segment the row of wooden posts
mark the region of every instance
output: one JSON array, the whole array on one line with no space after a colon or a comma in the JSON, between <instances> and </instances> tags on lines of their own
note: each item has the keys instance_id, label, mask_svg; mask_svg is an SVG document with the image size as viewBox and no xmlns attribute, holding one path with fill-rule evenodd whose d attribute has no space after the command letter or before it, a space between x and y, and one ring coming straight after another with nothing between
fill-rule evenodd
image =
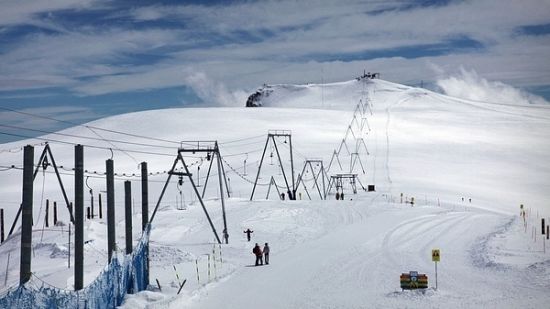
<instances>
[{"instance_id":1,"label":"row of wooden posts","mask_svg":"<svg viewBox=\"0 0 550 309\"><path fill-rule=\"evenodd\" d=\"M34 146L24 146L23 189L21 228L21 248L20 281L21 285L30 280L31 274L32 240L33 208L33 192ZM74 174L75 178L74 211L75 248L74 259L74 286L75 290L83 289L84 240L84 147L80 145L75 145L75 165ZM114 163L113 159L107 159L106 164L107 209L108 262L111 262L112 255L116 248L115 219ZM124 181L125 199L125 226L126 254L130 254L133 248L132 237L132 197L130 181ZM149 223L148 198L148 180L147 163L142 161L141 166L142 219L142 231L144 231ZM1 241L4 241L4 211L0 208ZM87 208L86 215L88 219L94 217L93 206ZM57 206L54 201L54 224L57 224ZM48 225L49 201L46 202L46 227ZM99 217L102 218L103 214L100 194L99 199ZM73 204L69 203L68 210L71 216L73 215Z\"/></svg>"},{"instance_id":2,"label":"row of wooden posts","mask_svg":"<svg viewBox=\"0 0 550 309\"><path fill-rule=\"evenodd\" d=\"M86 207L86 219L93 219L97 216L101 219L103 216L101 194L99 194L99 202L98 209L99 211L98 216L94 212L93 196L92 199L91 206ZM0 243L3 243L5 240L5 234L4 215L4 211L3 207L0 211ZM50 213L50 203L49 199L46 199L45 210L45 217L44 221L45 227L49 227L50 219L49 221ZM56 226L58 222L57 202L54 201L52 206L53 218L53 225ZM72 213L72 202L69 207L71 210Z\"/></svg>"}]
</instances>

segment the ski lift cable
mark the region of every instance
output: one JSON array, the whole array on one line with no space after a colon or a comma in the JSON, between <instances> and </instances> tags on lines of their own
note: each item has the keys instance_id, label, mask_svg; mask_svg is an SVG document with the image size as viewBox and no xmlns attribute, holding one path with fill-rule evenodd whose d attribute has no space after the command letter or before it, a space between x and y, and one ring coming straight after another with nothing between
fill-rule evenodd
<instances>
[{"instance_id":1,"label":"ski lift cable","mask_svg":"<svg viewBox=\"0 0 550 309\"><path fill-rule=\"evenodd\" d=\"M137 164L139 164L139 163L134 156L130 155L127 151L121 149L110 141L107 140L93 129L89 128L93 133L99 137L104 141L111 145L118 150L122 152L129 157ZM111 159L113 158L113 154L111 149Z\"/></svg>"},{"instance_id":2,"label":"ski lift cable","mask_svg":"<svg viewBox=\"0 0 550 309\"><path fill-rule=\"evenodd\" d=\"M307 159L307 156L303 155L302 153L297 150L295 146L293 146L293 152L294 152L301 157L305 159ZM278 141L276 141L280 144L281 144L289 149L290 149L290 145L289 147L288 143L284 143L284 142L282 143Z\"/></svg>"},{"instance_id":3,"label":"ski lift cable","mask_svg":"<svg viewBox=\"0 0 550 309\"><path fill-rule=\"evenodd\" d=\"M225 157L231 157L245 155L252 153L258 153L262 151L261 149L255 149L257 150L253 150L244 152L228 154L222 155Z\"/></svg>"},{"instance_id":4,"label":"ski lift cable","mask_svg":"<svg viewBox=\"0 0 550 309\"><path fill-rule=\"evenodd\" d=\"M124 177L122 176L118 177L114 177L115 180L124 180L137 181L141 181L141 179L137 179L133 180L128 178L139 177L141 176L137 175L135 176L129 175ZM23 170L23 167L15 166L11 165L13 166L0 166L0 168L5 168L5 170L0 170L1 171L5 171L14 169L15 170ZM99 176L99 174L98 173L94 174L98 176L94 176L93 173L87 172L84 173L90 177L90 178L99 179L104 179L104 176ZM71 173L59 172L60 175L73 176L75 175ZM159 183L163 183L166 181L157 180L159 181L153 180L149 180L149 182ZM53 174L56 172L52 171L47 171L45 173L49 174ZM153 175L151 176L155 176L157 175Z\"/></svg>"},{"instance_id":5,"label":"ski lift cable","mask_svg":"<svg viewBox=\"0 0 550 309\"><path fill-rule=\"evenodd\" d=\"M0 127L36 132L41 133L50 134L68 137L78 138L91 140L104 141L132 145L148 147L162 148L169 149L178 149L174 146L169 146L152 144L133 142L126 141L122 140L109 139L102 137L94 137L65 133L49 131L45 130L35 129L26 128L17 126L0 124ZM1 149L0 152L4 152Z\"/></svg>"},{"instance_id":6,"label":"ski lift cable","mask_svg":"<svg viewBox=\"0 0 550 309\"><path fill-rule=\"evenodd\" d=\"M108 150L112 148L107 147L91 145L84 144L57 140L48 138L38 137L33 137L25 135L12 133L2 132L0 130L0 134L24 138L41 140L46 141L51 143L55 143L73 145L77 145L79 144L85 147L99 149ZM121 149L114 149L120 151L124 151L132 153L147 154L151 155L166 156L173 157L175 154L162 153L158 152L146 151L135 150Z\"/></svg>"},{"instance_id":7,"label":"ski lift cable","mask_svg":"<svg viewBox=\"0 0 550 309\"><path fill-rule=\"evenodd\" d=\"M264 138L265 136L265 134L261 134L263 135L258 135L244 138L233 140L228 141L224 141L217 143L220 145L224 145L233 143L237 143L243 141L251 140L255 139Z\"/></svg>"},{"instance_id":8,"label":"ski lift cable","mask_svg":"<svg viewBox=\"0 0 550 309\"><path fill-rule=\"evenodd\" d=\"M62 120L51 117L20 111L0 106L0 109L11 112L33 117L45 119L52 121L68 124L75 126L77 126L99 130L117 134L135 137L139 138L159 141L176 144L180 145L180 142L158 138L145 136L136 134L119 131L110 129L106 129L95 126L79 124L77 123L65 120Z\"/></svg>"},{"instance_id":9,"label":"ski lift cable","mask_svg":"<svg viewBox=\"0 0 550 309\"><path fill-rule=\"evenodd\" d=\"M19 153L23 151L23 146L19 146L21 147L16 147L8 149L0 149L0 153L6 152L13 153ZM32 146L42 146L46 143L44 142L39 142L41 143L29 144Z\"/></svg>"},{"instance_id":10,"label":"ski lift cable","mask_svg":"<svg viewBox=\"0 0 550 309\"><path fill-rule=\"evenodd\" d=\"M141 178L141 173L123 172L114 172L115 176L130 177L134 177ZM23 169L22 167L14 165L4 164L0 166L0 172L15 169ZM89 177L95 178L89 175L105 175L106 173L102 171L96 172L98 171L91 171L85 170L84 173ZM155 176L168 173L168 171L158 171L156 172L149 172L148 175L151 176ZM73 172L74 168L63 166L58 166L58 168L69 172ZM186 165L189 167L196 165L199 161ZM42 167L35 164L34 167ZM176 169L183 169L183 167L180 167ZM73 175L69 174L65 173L67 175ZM88 186L89 190L91 188Z\"/></svg>"},{"instance_id":11,"label":"ski lift cable","mask_svg":"<svg viewBox=\"0 0 550 309\"><path fill-rule=\"evenodd\" d=\"M240 173L234 168L223 158L222 159L222 160L225 164L227 166L238 176L247 182L254 184L254 181L250 180ZM257 185L264 186L269 186L269 183L257 183ZM248 164L251 165L253 164ZM257 160L256 162L258 162Z\"/></svg>"}]
</instances>

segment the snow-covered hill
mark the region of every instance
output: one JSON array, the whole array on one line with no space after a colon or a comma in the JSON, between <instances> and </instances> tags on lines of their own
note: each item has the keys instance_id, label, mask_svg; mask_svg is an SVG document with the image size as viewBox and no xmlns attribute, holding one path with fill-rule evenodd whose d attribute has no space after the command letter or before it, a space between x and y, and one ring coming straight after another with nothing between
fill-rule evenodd
<instances>
[{"instance_id":1,"label":"snow-covered hill","mask_svg":"<svg viewBox=\"0 0 550 309\"><path fill-rule=\"evenodd\" d=\"M152 228L151 276L160 280L163 291L147 291L127 298L127 308L151 305L163 307L246 308L262 305L271 308L457 307L538 307L548 303L550 253L543 253L540 236L535 243L531 231L540 225L539 217L550 215L550 165L546 162L550 151L550 108L546 106L516 106L463 100L380 80L358 80L324 85L268 85L269 95L261 97L261 108L191 108L139 112L101 119L88 124L111 132L79 126L61 132L68 135L48 135L56 162L69 171L73 165L72 146L58 142L84 143L88 184L96 195L106 187L102 175L112 147L115 159L118 243L123 245L123 180L133 180L135 221L139 223L140 187L138 162L148 161L150 173L150 204L154 207L180 144L165 141L219 140L232 196L226 204L230 244L221 246L223 264L218 261L208 280L206 254L221 249L213 244L213 236L187 180L179 191L176 178L169 186ZM291 130L296 178L306 159L322 159L330 174L356 172L363 186L374 184L377 192L351 192L349 183L344 183L346 201L335 201L333 189L326 202L319 199L311 174L303 175L308 192L300 186L301 201L279 201L273 193L265 200L271 175L280 186L284 184L275 153L279 150L286 173L290 173L289 141L279 137L276 150L269 145L253 202L249 200L268 130ZM66 231L46 229L42 237L44 199L63 201L50 169L35 180L35 225L33 272L48 283L65 288L72 284L72 269L67 269ZM85 282L90 282L106 263L105 218L86 222ZM399 273L414 270L427 273L433 286L432 248L442 249L438 290L431 289L424 295L399 290ZM11 169L2 172L0 193L7 221L11 224L21 197L21 170ZM266 268L245 267L252 263L251 246L241 232L248 227L254 230L253 242L272 244L272 263ZM11 256L7 285L17 283L19 236L15 234L0 246L0 268ZM22 154L16 147L43 140L29 140L1 145L0 162L2 166L22 165ZM220 234L223 225L217 193L217 180L212 177L206 191L207 207ZM198 182L203 185L209 162L197 153L185 159ZM188 282L179 297L173 265ZM527 229L518 216L520 203L529 209ZM68 192L72 192L73 177L62 175ZM401 202L401 192L405 202L415 197L415 206ZM134 226L134 239L140 236L139 228ZM116 134L111 131L129 132L134 136ZM199 265L200 281L196 279L196 265ZM142 139L141 135L165 140ZM36 146L36 158L43 147ZM66 211L60 217L67 223ZM0 274L0 285L6 276Z\"/></svg>"}]
</instances>

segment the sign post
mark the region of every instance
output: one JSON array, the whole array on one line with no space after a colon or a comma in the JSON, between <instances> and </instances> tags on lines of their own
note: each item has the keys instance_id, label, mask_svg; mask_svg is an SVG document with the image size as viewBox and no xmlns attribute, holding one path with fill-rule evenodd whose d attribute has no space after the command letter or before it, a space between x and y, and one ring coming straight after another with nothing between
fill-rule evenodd
<instances>
[{"instance_id":1,"label":"sign post","mask_svg":"<svg viewBox=\"0 0 550 309\"><path fill-rule=\"evenodd\" d=\"M541 226L542 226L541 230L543 237L542 235L543 246L543 250L544 254L546 252L545 247L545 236L544 238L545 232L545 220L543 217L541 220Z\"/></svg>"},{"instance_id":2,"label":"sign post","mask_svg":"<svg viewBox=\"0 0 550 309\"><path fill-rule=\"evenodd\" d=\"M436 291L438 287L437 274L437 264L440 260L440 250L438 249L432 249L432 261L434 262L435 266L435 287Z\"/></svg>"}]
</instances>

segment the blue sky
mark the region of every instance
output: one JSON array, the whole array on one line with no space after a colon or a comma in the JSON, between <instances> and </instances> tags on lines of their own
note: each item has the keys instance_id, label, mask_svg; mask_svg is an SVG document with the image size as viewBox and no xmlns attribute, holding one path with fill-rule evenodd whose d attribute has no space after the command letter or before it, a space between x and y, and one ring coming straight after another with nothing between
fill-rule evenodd
<instances>
[{"instance_id":1,"label":"blue sky","mask_svg":"<svg viewBox=\"0 0 550 309\"><path fill-rule=\"evenodd\" d=\"M290 1L124 1L80 0L20 1L2 0L0 6L0 107L35 112L79 123L109 115L142 110L185 106L244 105L247 94L264 83L300 83L350 80L365 70L381 72L384 79L411 85L433 85L440 80L469 69L488 81L499 81L550 99L550 1L512 1L485 0L471 1ZM50 130L62 128L62 124L37 121L0 110L0 123ZM0 135L0 143L15 139Z\"/></svg>"}]
</instances>

